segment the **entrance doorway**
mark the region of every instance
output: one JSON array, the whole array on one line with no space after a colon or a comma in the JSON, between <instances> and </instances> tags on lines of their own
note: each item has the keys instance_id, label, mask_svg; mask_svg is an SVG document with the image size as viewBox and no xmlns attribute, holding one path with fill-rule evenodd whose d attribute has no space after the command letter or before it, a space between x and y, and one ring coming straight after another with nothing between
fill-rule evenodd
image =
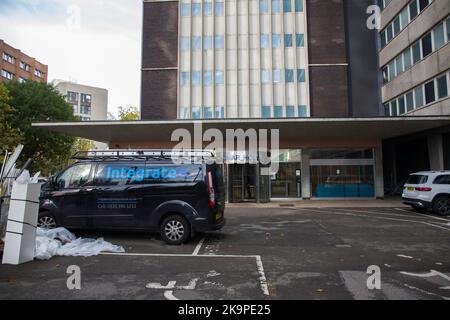
<instances>
[{"instance_id":1,"label":"entrance doorway","mask_svg":"<svg viewBox=\"0 0 450 320\"><path fill-rule=\"evenodd\" d=\"M301 163L280 163L278 172L272 176L271 181L271 198L301 198Z\"/></svg>"},{"instance_id":2,"label":"entrance doorway","mask_svg":"<svg viewBox=\"0 0 450 320\"><path fill-rule=\"evenodd\" d=\"M230 174L229 173L230 188L230 202L256 202L258 189L257 165L253 164L233 164L229 166Z\"/></svg>"}]
</instances>

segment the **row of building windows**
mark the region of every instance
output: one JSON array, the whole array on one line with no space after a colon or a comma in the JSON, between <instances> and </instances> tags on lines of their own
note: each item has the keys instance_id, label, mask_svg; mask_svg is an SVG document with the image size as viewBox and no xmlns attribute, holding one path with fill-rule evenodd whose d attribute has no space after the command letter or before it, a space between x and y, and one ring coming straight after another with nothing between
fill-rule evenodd
<instances>
[{"instance_id":1,"label":"row of building windows","mask_svg":"<svg viewBox=\"0 0 450 320\"><path fill-rule=\"evenodd\" d=\"M224 16L225 12L225 7L224 0L215 0L215 8L213 8L212 0L204 0L203 5L203 11L202 8L202 3L198 2L193 2L192 4L188 2L182 2L181 7L181 16L185 17L194 16L212 16L214 12L215 16ZM292 12L294 8L296 12L303 12L303 0L260 0L260 13L269 13L269 1L271 1L271 13L282 13L281 4L283 2L283 13Z\"/></svg>"},{"instance_id":2,"label":"row of building windows","mask_svg":"<svg viewBox=\"0 0 450 320\"><path fill-rule=\"evenodd\" d=\"M428 82L417 87L403 95L389 102L384 105L386 116L399 116L435 102L449 97L449 93L450 73L443 74Z\"/></svg>"},{"instance_id":3,"label":"row of building windows","mask_svg":"<svg viewBox=\"0 0 450 320\"><path fill-rule=\"evenodd\" d=\"M426 35L404 51L383 68L383 81L386 83L392 80L405 71L411 68L415 64L441 48L450 41L450 16L437 25L433 30L426 34Z\"/></svg>"},{"instance_id":4,"label":"row of building windows","mask_svg":"<svg viewBox=\"0 0 450 320\"><path fill-rule=\"evenodd\" d=\"M224 76L224 71L215 71L217 72L207 71L203 72L203 82L202 79L202 72L198 71L192 72L181 72L181 87L188 86L191 84L194 86L209 86L213 84L219 85L223 85L225 81ZM285 83L293 83L297 80L297 82L302 83L306 82L306 73L305 69L297 69L297 77L295 75L295 69L286 69L283 76L282 69L269 70L265 69L261 71L261 84L278 83L283 83L283 77Z\"/></svg>"},{"instance_id":5,"label":"row of building windows","mask_svg":"<svg viewBox=\"0 0 450 320\"><path fill-rule=\"evenodd\" d=\"M15 64L16 62L16 58L6 53L3 53L2 55L2 59L7 62L11 64ZM30 65L22 61L20 61L20 68L26 71L30 71ZM36 77L43 78L45 73L37 69L35 69L34 73ZM12 77L11 79L7 78L12 81Z\"/></svg>"},{"instance_id":6,"label":"row of building windows","mask_svg":"<svg viewBox=\"0 0 450 320\"><path fill-rule=\"evenodd\" d=\"M13 80L14 76L14 74L8 71L2 69L1 72L1 76L6 79L11 80Z\"/></svg>"},{"instance_id":7,"label":"row of building windows","mask_svg":"<svg viewBox=\"0 0 450 320\"><path fill-rule=\"evenodd\" d=\"M401 12L400 14L396 16L392 22L380 33L381 37L381 47L383 48L403 30L414 19L435 0L412 0Z\"/></svg>"},{"instance_id":8,"label":"row of building windows","mask_svg":"<svg viewBox=\"0 0 450 320\"><path fill-rule=\"evenodd\" d=\"M73 113L75 114L79 113L85 115L91 115L91 107L89 106L80 106L79 112L78 109L78 105L72 105L73 109Z\"/></svg>"},{"instance_id":9,"label":"row of building windows","mask_svg":"<svg viewBox=\"0 0 450 320\"><path fill-rule=\"evenodd\" d=\"M391 2L393 0L379 0L378 2L379 6L382 10L386 8Z\"/></svg>"},{"instance_id":10,"label":"row of building windows","mask_svg":"<svg viewBox=\"0 0 450 320\"><path fill-rule=\"evenodd\" d=\"M218 49L224 49L225 45L224 36L222 35L214 36L204 36L202 41L202 36L192 36L192 38L187 36L181 36L181 51L188 51L192 48L193 51L207 50ZM283 40L284 37L284 47L293 47L294 43L294 34L285 34L283 38L281 34L272 34L272 42L269 34L262 34L260 37L260 48L270 48L271 46L274 48L281 48ZM305 39L304 34L295 34L295 43L296 47L305 47Z\"/></svg>"},{"instance_id":11,"label":"row of building windows","mask_svg":"<svg viewBox=\"0 0 450 320\"><path fill-rule=\"evenodd\" d=\"M305 105L301 105L296 108L295 106L286 106L286 109L282 106L261 106L261 118L287 118L304 117L308 117L307 106ZM180 119L221 119L225 118L225 110L224 106L220 106L212 107L206 106L202 108L200 107L192 107L192 111L187 107L180 107Z\"/></svg>"},{"instance_id":12,"label":"row of building windows","mask_svg":"<svg viewBox=\"0 0 450 320\"><path fill-rule=\"evenodd\" d=\"M86 104L91 104L91 95L82 93L80 94L76 92L67 91L67 101L70 102L78 102L78 99L80 95L81 97L81 103Z\"/></svg>"}]
</instances>

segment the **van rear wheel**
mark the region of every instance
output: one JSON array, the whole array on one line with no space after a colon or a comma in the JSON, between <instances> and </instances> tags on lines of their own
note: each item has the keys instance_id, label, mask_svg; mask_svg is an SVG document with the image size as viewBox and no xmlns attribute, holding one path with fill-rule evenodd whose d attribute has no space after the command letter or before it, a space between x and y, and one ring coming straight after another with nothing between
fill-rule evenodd
<instances>
[{"instance_id":1,"label":"van rear wheel","mask_svg":"<svg viewBox=\"0 0 450 320\"><path fill-rule=\"evenodd\" d=\"M52 214L48 212L41 212L38 217L38 221L37 225L39 228L50 229L54 229L58 227L56 220Z\"/></svg>"},{"instance_id":2,"label":"van rear wheel","mask_svg":"<svg viewBox=\"0 0 450 320\"><path fill-rule=\"evenodd\" d=\"M190 229L189 222L183 216L179 215L170 215L163 220L160 230L163 240L170 245L179 245L186 242L189 238L190 234Z\"/></svg>"}]
</instances>

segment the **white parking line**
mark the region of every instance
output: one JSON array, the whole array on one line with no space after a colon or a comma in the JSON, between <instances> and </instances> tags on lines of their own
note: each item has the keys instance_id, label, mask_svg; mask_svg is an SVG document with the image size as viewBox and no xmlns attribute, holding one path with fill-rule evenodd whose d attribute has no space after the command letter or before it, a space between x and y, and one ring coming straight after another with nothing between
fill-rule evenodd
<instances>
[{"instance_id":1,"label":"white parking line","mask_svg":"<svg viewBox=\"0 0 450 320\"><path fill-rule=\"evenodd\" d=\"M267 278L266 278L261 256L257 255L204 255L182 254L162 254L140 253L114 253L104 252L99 255L122 256L139 256L146 257L144 256L153 257L190 257L213 258L252 258L256 260L256 264L259 275L259 281L261 289L264 295L269 296L270 294L268 288Z\"/></svg>"},{"instance_id":2,"label":"white parking line","mask_svg":"<svg viewBox=\"0 0 450 320\"><path fill-rule=\"evenodd\" d=\"M420 213L413 211L408 210L399 208L394 208L394 210L406 212L411 213L413 213L419 217L425 218L429 218L442 221L449 222L450 222L450 220L443 218L433 216Z\"/></svg>"},{"instance_id":3,"label":"white parking line","mask_svg":"<svg viewBox=\"0 0 450 320\"><path fill-rule=\"evenodd\" d=\"M428 222L420 221L405 219L392 218L376 216L368 214L364 214L364 215L352 213L352 212L361 213L368 213L365 211L360 211L344 209L338 209L341 210L346 210L341 212L337 211L333 212L322 210L316 210L308 208L308 209L299 208L299 210L306 211L312 211L314 212L335 215L341 215L354 216L358 217L375 219L384 220L398 221L422 224L433 227L443 229L443 230L450 231L450 229L442 226L433 224Z\"/></svg>"},{"instance_id":4,"label":"white parking line","mask_svg":"<svg viewBox=\"0 0 450 320\"><path fill-rule=\"evenodd\" d=\"M198 255L199 252L205 240L205 237L203 237L199 242L196 247L193 253L191 254L194 256Z\"/></svg>"}]
</instances>

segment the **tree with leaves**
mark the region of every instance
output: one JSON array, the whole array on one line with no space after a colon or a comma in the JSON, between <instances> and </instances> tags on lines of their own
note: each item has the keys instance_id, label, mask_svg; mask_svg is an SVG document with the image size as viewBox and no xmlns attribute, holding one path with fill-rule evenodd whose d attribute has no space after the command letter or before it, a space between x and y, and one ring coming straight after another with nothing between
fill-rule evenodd
<instances>
[{"instance_id":1,"label":"tree with leaves","mask_svg":"<svg viewBox=\"0 0 450 320\"><path fill-rule=\"evenodd\" d=\"M3 163L4 157L6 151L10 152L14 150L14 149L22 138L22 135L19 129L13 126L11 122L7 121L9 118L13 117L16 111L10 104L11 98L9 92L4 83L0 82L0 163Z\"/></svg>"},{"instance_id":2,"label":"tree with leaves","mask_svg":"<svg viewBox=\"0 0 450 320\"><path fill-rule=\"evenodd\" d=\"M127 121L140 120L140 114L139 109L133 106L129 105L125 107L119 107L119 119L122 121Z\"/></svg>"},{"instance_id":3,"label":"tree with leaves","mask_svg":"<svg viewBox=\"0 0 450 320\"><path fill-rule=\"evenodd\" d=\"M21 143L25 146L19 161L18 166L22 165L29 158L35 158L31 171L41 171L42 175L47 175L56 171L65 166L70 157L75 138L62 134L52 132L31 126L34 122L50 122L73 121L78 120L73 114L72 107L67 103L64 98L53 86L42 83L31 81L20 83L16 81L12 81L5 84L10 96L9 104L12 108L10 112L6 113L2 122L8 128L14 128L19 131L19 136L15 136L2 130L0 138L3 146L3 141L10 141L9 144L16 145Z\"/></svg>"}]
</instances>

